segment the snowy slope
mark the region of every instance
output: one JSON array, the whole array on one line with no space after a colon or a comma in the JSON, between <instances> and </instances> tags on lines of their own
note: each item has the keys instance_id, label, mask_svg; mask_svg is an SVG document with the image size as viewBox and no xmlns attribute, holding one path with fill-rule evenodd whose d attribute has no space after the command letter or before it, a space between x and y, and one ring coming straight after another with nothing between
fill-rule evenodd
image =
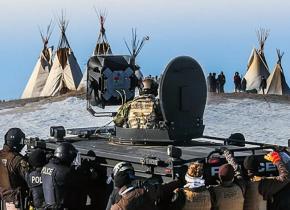
<instances>
[{"instance_id":1,"label":"snowy slope","mask_svg":"<svg viewBox=\"0 0 290 210\"><path fill-rule=\"evenodd\" d=\"M239 100L231 99L224 103L213 103L208 105L206 109L204 119L206 127L205 134L216 135L227 137L232 133L239 132L243 133L248 141L253 141L267 143L272 143L282 145L287 145L290 138L290 107L288 104L268 103L261 101L249 99Z\"/></svg>"},{"instance_id":2,"label":"snowy slope","mask_svg":"<svg viewBox=\"0 0 290 210\"><path fill-rule=\"evenodd\" d=\"M242 100L232 99L221 101L213 101L208 104L205 111L204 122L206 126L205 135L213 135L221 137L228 137L231 133L240 132L244 134L247 140L252 141L271 143L286 145L289 138L290 140L290 106L284 103L268 103L259 100L245 99ZM45 104L30 103L22 107L17 108L0 110L0 143L2 144L2 137L9 128L16 127L23 129L27 136L33 137L38 136L43 138L49 136L49 127L53 125L62 125L66 128L100 126L110 121L110 118L93 118L86 110L86 101L75 97L71 97L63 101ZM114 111L118 107L109 107L104 111Z\"/></svg>"}]
</instances>

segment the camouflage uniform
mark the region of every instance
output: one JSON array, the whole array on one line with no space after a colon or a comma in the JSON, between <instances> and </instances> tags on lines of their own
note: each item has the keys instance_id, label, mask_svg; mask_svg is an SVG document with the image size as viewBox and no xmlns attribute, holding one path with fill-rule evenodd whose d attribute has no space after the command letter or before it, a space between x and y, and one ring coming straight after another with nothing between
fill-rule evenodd
<instances>
[{"instance_id":1,"label":"camouflage uniform","mask_svg":"<svg viewBox=\"0 0 290 210\"><path fill-rule=\"evenodd\" d=\"M116 126L123 127L135 128L146 129L150 129L157 128L158 126L158 122L163 119L161 113L160 109L159 102L154 95L150 94L145 94L135 98L134 100L126 103L120 107L117 114L114 119L114 122Z\"/></svg>"}]
</instances>

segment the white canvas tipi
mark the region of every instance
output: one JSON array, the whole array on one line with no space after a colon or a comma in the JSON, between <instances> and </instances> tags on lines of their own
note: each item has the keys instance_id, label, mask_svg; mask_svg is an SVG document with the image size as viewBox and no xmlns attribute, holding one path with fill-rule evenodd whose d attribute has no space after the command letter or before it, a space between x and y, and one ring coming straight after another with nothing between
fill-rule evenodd
<instances>
[{"instance_id":1,"label":"white canvas tipi","mask_svg":"<svg viewBox=\"0 0 290 210\"><path fill-rule=\"evenodd\" d=\"M277 49L278 60L276 65L275 66L274 70L268 78L267 81L267 87L265 91L265 94L285 95L289 95L290 94L290 90L289 87L286 82L283 70L281 63L282 58L284 54L285 53L281 53L280 50Z\"/></svg>"},{"instance_id":2,"label":"white canvas tipi","mask_svg":"<svg viewBox=\"0 0 290 210\"><path fill-rule=\"evenodd\" d=\"M249 59L248 65L247 67L247 71L244 77L245 78L247 82L246 89L248 90L252 90L256 89L257 91L259 90L262 76L266 78L270 75L267 63L265 58L264 51L264 45L267 38L269 34L268 31L261 29L261 30L257 32L260 47L259 50L258 50L254 48Z\"/></svg>"},{"instance_id":3,"label":"white canvas tipi","mask_svg":"<svg viewBox=\"0 0 290 210\"><path fill-rule=\"evenodd\" d=\"M61 30L61 38L53 61L53 65L46 83L40 96L53 96L62 94L72 90L76 90L81 80L82 76L82 72L70 46L65 33L68 25L68 22L62 17L59 22L59 26Z\"/></svg>"},{"instance_id":4,"label":"white canvas tipi","mask_svg":"<svg viewBox=\"0 0 290 210\"><path fill-rule=\"evenodd\" d=\"M40 31L40 32L44 46L42 50L35 66L28 82L25 88L21 97L22 99L24 98L28 98L39 97L44 87L48 77L52 64L52 55L53 47L47 47L52 31L51 28L51 22L47 28L46 34Z\"/></svg>"},{"instance_id":5,"label":"white canvas tipi","mask_svg":"<svg viewBox=\"0 0 290 210\"><path fill-rule=\"evenodd\" d=\"M107 39L104 26L105 21L106 17L105 13L100 13L99 15L98 13L100 25L100 30L96 46L92 54L92 56L99 55L103 55L112 54L111 48ZM85 69L83 77L78 88L78 90L83 90L86 88L87 82L87 67L85 67Z\"/></svg>"}]
</instances>

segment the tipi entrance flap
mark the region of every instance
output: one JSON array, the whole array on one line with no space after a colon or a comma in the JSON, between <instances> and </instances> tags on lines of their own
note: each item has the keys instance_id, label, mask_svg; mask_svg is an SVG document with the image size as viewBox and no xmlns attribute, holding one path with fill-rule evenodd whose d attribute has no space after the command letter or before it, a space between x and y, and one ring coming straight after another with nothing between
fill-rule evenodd
<instances>
[{"instance_id":1,"label":"tipi entrance flap","mask_svg":"<svg viewBox=\"0 0 290 210\"><path fill-rule=\"evenodd\" d=\"M65 68L67 64L68 56L69 52L69 48L60 48L62 49L58 49L56 53L57 56L60 64L63 69L65 69Z\"/></svg>"}]
</instances>

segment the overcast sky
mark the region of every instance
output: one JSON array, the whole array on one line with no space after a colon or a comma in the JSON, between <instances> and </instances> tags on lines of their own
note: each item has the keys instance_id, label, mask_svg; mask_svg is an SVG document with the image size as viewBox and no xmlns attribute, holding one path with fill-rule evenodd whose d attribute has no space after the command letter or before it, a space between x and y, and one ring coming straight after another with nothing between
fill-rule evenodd
<instances>
[{"instance_id":1,"label":"overcast sky","mask_svg":"<svg viewBox=\"0 0 290 210\"><path fill-rule=\"evenodd\" d=\"M216 72L225 71L227 78L226 91L233 91L232 79L234 71L240 71L243 75L246 70L246 65L252 48L258 45L256 34L256 29L261 27L270 29L270 35L265 46L265 53L269 66L272 70L277 59L275 48L279 48L286 53L282 61L287 81L290 81L290 0L242 0L238 1L228 0L132 0L51 0L47 1L41 0L1 0L0 5L0 84L0 99L12 99L20 97L33 69L42 47L42 43L37 26L45 28L52 18L56 22L50 43L56 47L59 39L59 30L56 23L57 16L63 8L69 21L67 36L82 70L95 45L99 29L98 20L94 8L107 10L106 30L108 39L115 54L127 54L127 50L124 44L124 38L130 39L131 27L137 27L140 38L145 35L150 36L150 40L145 45L137 60L145 75L151 74L155 75L161 73L168 62L174 57L181 55L188 55L194 57L203 66L205 73L216 71Z\"/></svg>"}]
</instances>

